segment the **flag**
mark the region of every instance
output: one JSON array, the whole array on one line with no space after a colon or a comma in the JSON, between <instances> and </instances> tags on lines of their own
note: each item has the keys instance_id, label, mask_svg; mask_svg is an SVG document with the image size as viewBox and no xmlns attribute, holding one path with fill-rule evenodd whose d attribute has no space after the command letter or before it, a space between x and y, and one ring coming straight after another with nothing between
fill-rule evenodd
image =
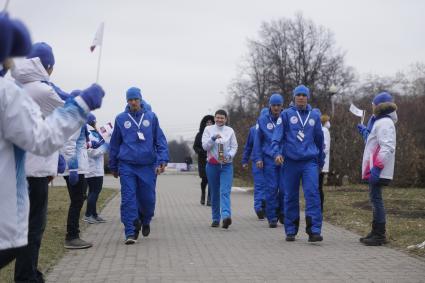
<instances>
[{"instance_id":1,"label":"flag","mask_svg":"<svg viewBox=\"0 0 425 283\"><path fill-rule=\"evenodd\" d=\"M101 46L103 41L104 23L102 22L99 27L95 35L95 37L91 46L90 47L91 52L93 52L95 50L96 46Z\"/></svg>"},{"instance_id":2,"label":"flag","mask_svg":"<svg viewBox=\"0 0 425 283\"><path fill-rule=\"evenodd\" d=\"M363 117L364 115L364 110L362 110L358 108L353 104L351 104L350 107L350 112L359 117Z\"/></svg>"}]
</instances>

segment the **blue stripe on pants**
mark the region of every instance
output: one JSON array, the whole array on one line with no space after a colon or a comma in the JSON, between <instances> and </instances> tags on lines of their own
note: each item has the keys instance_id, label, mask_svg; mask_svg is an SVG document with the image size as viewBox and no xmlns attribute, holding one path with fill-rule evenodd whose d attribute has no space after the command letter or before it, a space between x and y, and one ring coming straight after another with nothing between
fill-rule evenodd
<instances>
[{"instance_id":1,"label":"blue stripe on pants","mask_svg":"<svg viewBox=\"0 0 425 283\"><path fill-rule=\"evenodd\" d=\"M211 197L212 217L212 221L220 221L221 217L223 219L231 217L231 205L230 196L233 179L233 164L220 164L214 165L207 162L206 169Z\"/></svg>"},{"instance_id":2,"label":"blue stripe on pants","mask_svg":"<svg viewBox=\"0 0 425 283\"><path fill-rule=\"evenodd\" d=\"M133 165L120 162L119 170L121 187L121 220L125 227L125 236L127 237L133 235L135 231L134 222L136 219L140 219L143 225L149 224L153 216L155 207L155 184L156 182L155 165Z\"/></svg>"}]
</instances>

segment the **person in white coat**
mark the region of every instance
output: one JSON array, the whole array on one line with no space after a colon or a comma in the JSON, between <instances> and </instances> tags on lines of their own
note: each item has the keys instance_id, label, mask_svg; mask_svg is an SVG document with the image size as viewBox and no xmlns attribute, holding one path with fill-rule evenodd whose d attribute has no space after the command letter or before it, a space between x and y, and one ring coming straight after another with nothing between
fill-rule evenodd
<instances>
[{"instance_id":1,"label":"person in white coat","mask_svg":"<svg viewBox=\"0 0 425 283\"><path fill-rule=\"evenodd\" d=\"M207 160L206 171L211 193L212 221L211 227L218 227L222 218L222 226L225 230L232 224L231 213L231 202L230 197L233 178L233 159L236 154L238 146L235 134L233 129L225 125L227 121L227 113L223 110L217 110L214 116L215 124L206 127L202 136L202 145L207 154Z\"/></svg>"},{"instance_id":2,"label":"person in white coat","mask_svg":"<svg viewBox=\"0 0 425 283\"><path fill-rule=\"evenodd\" d=\"M42 282L43 278L43 274L38 268L38 256L44 231L46 226L48 199L48 184L57 174L59 152L57 151L48 156L40 156L27 152L25 164L25 169L28 185L30 206L28 238L28 245L21 250L16 259L15 266L15 281L20 282ZM64 102L55 91L48 83L52 72L55 61L52 49L47 43L42 42L33 44L31 51L27 58L19 61L15 61L15 66L11 71L11 75L15 80L39 106L42 113L43 117L49 116L55 109L64 105Z\"/></svg>"},{"instance_id":3,"label":"person in white coat","mask_svg":"<svg viewBox=\"0 0 425 283\"><path fill-rule=\"evenodd\" d=\"M368 135L361 134L366 140L362 165L362 179L368 181L369 185L369 196L373 211L373 215L372 230L367 236L360 238L360 242L368 246L378 246L387 243L386 234L386 216L382 194L382 188L390 183L393 178L395 161L396 139L396 131L395 124L397 121L397 106L394 102L393 98L388 92L382 92L375 96L372 103L373 111L373 115L368 122L368 126L358 125L359 129L364 127Z\"/></svg>"},{"instance_id":4,"label":"person in white coat","mask_svg":"<svg viewBox=\"0 0 425 283\"><path fill-rule=\"evenodd\" d=\"M83 249L92 247L92 243L83 240L80 237L79 223L81 210L87 195L87 182L85 178L85 174L89 173L89 164L87 148L88 148L88 132L86 126L84 125L73 134L69 140L65 142L64 146L60 151L66 162L66 168L63 175L66 182L70 200L67 221L67 232L65 238L65 243L64 247L67 249ZM78 96L80 91L74 91L69 94L73 97Z\"/></svg>"},{"instance_id":5,"label":"person in white coat","mask_svg":"<svg viewBox=\"0 0 425 283\"><path fill-rule=\"evenodd\" d=\"M29 208L28 191L25 173L25 153L29 152L40 155L47 156L58 150L63 144L85 121L89 111L100 107L104 92L100 86L94 85L83 91L80 96L69 100L64 106L57 109L50 115L44 119L39 107L22 88L18 87L15 83L0 76L0 180L2 180L2 187L0 191L0 269L14 259L22 246L28 245L28 222ZM0 13L0 72L3 76L11 65L10 57L21 56L26 56L31 48L31 41L28 30L22 22L11 19L4 13Z\"/></svg>"},{"instance_id":6,"label":"person in white coat","mask_svg":"<svg viewBox=\"0 0 425 283\"><path fill-rule=\"evenodd\" d=\"M96 116L90 113L87 120L87 127L89 134L89 142L88 153L89 165L88 172L85 176L89 190L87 198L87 204L84 220L90 224L103 223L107 221L98 215L96 207L98 198L103 186L104 168L104 154L108 152L109 148L109 144L105 140L98 131L96 125Z\"/></svg>"},{"instance_id":7,"label":"person in white coat","mask_svg":"<svg viewBox=\"0 0 425 283\"><path fill-rule=\"evenodd\" d=\"M319 188L321 203L321 210L323 214L324 199L324 195L323 186L324 178L329 172L330 151L331 141L330 132L329 130L331 125L330 122L330 118L327 114L323 114L321 118L322 129L324 137L324 145L323 150L325 154L325 159L323 168L319 175Z\"/></svg>"}]
</instances>

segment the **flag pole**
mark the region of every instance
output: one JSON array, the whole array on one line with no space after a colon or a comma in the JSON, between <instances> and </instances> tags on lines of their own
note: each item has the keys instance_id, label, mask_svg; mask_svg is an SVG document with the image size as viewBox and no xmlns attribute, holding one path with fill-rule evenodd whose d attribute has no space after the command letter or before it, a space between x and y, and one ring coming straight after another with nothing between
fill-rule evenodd
<instances>
[{"instance_id":1,"label":"flag pole","mask_svg":"<svg viewBox=\"0 0 425 283\"><path fill-rule=\"evenodd\" d=\"M99 51L98 62L97 67L96 82L97 83L99 82L100 66L101 62L102 50L103 41L102 43L99 47Z\"/></svg>"},{"instance_id":2,"label":"flag pole","mask_svg":"<svg viewBox=\"0 0 425 283\"><path fill-rule=\"evenodd\" d=\"M5 5L3 11L6 12L8 8L10 0L6 0Z\"/></svg>"}]
</instances>

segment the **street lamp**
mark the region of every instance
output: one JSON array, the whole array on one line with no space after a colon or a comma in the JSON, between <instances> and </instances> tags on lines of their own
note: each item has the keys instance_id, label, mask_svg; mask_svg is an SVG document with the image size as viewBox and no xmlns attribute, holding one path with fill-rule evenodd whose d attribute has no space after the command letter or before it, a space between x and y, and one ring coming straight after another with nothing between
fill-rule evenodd
<instances>
[{"instance_id":1,"label":"street lamp","mask_svg":"<svg viewBox=\"0 0 425 283\"><path fill-rule=\"evenodd\" d=\"M332 84L329 89L329 91L331 98L332 114L331 116L333 117L334 115L334 107L337 91L338 93L338 89L335 84Z\"/></svg>"}]
</instances>

